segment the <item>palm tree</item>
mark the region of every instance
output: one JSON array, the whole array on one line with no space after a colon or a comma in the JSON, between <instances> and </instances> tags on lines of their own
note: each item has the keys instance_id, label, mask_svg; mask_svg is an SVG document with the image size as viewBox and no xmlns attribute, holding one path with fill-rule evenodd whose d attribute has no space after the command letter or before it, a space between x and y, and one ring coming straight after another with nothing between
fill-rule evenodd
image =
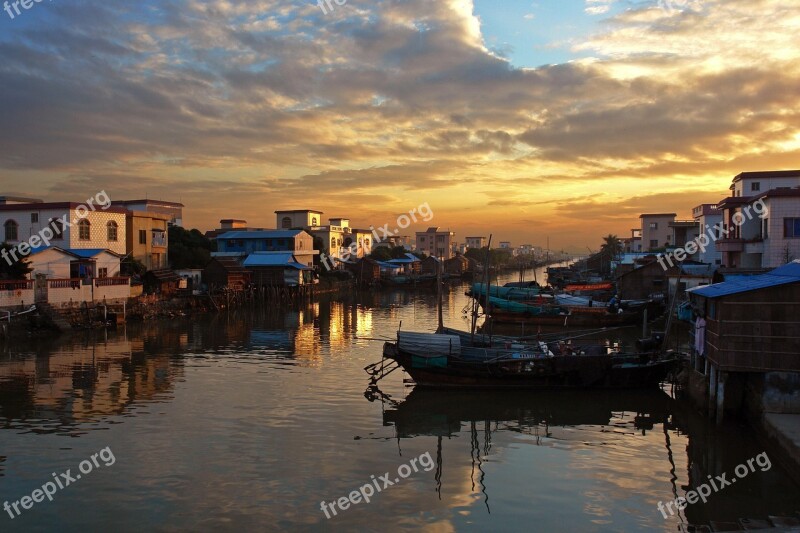
<instances>
[{"instance_id":1,"label":"palm tree","mask_svg":"<svg viewBox=\"0 0 800 533\"><path fill-rule=\"evenodd\" d=\"M610 273L610 263L615 260L618 259L623 250L623 243L616 235L610 234L603 238L604 243L602 244L600 253L605 258L607 258L607 264L604 260L603 265L608 264Z\"/></svg>"}]
</instances>

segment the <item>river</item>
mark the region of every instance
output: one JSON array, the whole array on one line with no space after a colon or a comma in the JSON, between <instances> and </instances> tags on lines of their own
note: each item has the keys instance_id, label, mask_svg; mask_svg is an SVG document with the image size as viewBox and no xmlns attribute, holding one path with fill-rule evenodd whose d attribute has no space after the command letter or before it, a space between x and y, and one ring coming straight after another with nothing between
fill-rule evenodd
<instances>
[{"instance_id":1,"label":"river","mask_svg":"<svg viewBox=\"0 0 800 533\"><path fill-rule=\"evenodd\" d=\"M242 309L217 315L132 324L111 332L93 331L54 341L32 341L3 347L0 364L0 502L20 503L0 512L1 531L216 531L271 530L588 531L675 531L679 525L764 518L800 510L800 488L786 476L776 457L763 455L746 476L676 513L662 512L658 509L715 475L733 476L737 466L767 451L744 424L715 427L688 406L671 398L669 387L647 392L516 393L414 391L398 370L380 383L383 399L365 396L368 380L363 367L380 359L383 338L392 338L401 322L406 330L432 331L436 320L435 294L420 292L360 293L338 298L327 297L291 310ZM453 285L444 297L445 324L467 329L465 285ZM49 498L33 492L56 480L62 485Z\"/></svg>"}]
</instances>

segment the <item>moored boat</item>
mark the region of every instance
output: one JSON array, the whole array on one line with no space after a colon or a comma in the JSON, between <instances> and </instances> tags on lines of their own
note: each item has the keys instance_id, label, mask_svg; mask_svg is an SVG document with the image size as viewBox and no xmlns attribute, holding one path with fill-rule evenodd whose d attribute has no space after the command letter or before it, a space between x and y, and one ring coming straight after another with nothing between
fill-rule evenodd
<instances>
[{"instance_id":1,"label":"moored boat","mask_svg":"<svg viewBox=\"0 0 800 533\"><path fill-rule=\"evenodd\" d=\"M569 351L559 350L555 352L550 344L541 342L531 344L497 348L462 346L461 337L456 335L398 332L398 341L384 343L383 357L396 361L412 378L418 386L437 387L514 388L547 389L613 388L647 388L657 386L680 361L675 357L661 358L655 353L621 353L613 345L572 346Z\"/></svg>"}]
</instances>

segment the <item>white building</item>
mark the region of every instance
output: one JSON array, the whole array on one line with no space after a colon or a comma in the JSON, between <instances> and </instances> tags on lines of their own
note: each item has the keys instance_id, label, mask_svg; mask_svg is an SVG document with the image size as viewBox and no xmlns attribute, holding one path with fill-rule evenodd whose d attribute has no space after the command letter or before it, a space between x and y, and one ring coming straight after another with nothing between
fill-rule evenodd
<instances>
[{"instance_id":1,"label":"white building","mask_svg":"<svg viewBox=\"0 0 800 533\"><path fill-rule=\"evenodd\" d=\"M705 251L700 250L690 258L703 263L708 263L714 265L722 265L722 255L717 249L715 240L709 236L716 234L714 227L722 221L722 212L716 204L702 204L693 208L693 218L697 222L700 235L704 234L710 238L710 243L705 247Z\"/></svg>"},{"instance_id":2,"label":"white building","mask_svg":"<svg viewBox=\"0 0 800 533\"><path fill-rule=\"evenodd\" d=\"M302 229L321 226L322 220L322 216L323 212L312 210L285 210L281 211L275 211L276 217L276 229Z\"/></svg>"},{"instance_id":3,"label":"white building","mask_svg":"<svg viewBox=\"0 0 800 533\"><path fill-rule=\"evenodd\" d=\"M103 210L99 205L89 209L83 204L72 202L49 203L45 202L19 203L8 202L0 205L0 240L13 246L28 242L34 249L50 244L66 250L79 249L108 249L123 256L126 252L126 208L112 205ZM50 242L43 242L42 237L48 238Z\"/></svg>"},{"instance_id":4,"label":"white building","mask_svg":"<svg viewBox=\"0 0 800 533\"><path fill-rule=\"evenodd\" d=\"M487 246L487 237L477 236L479 237L466 237L465 242L466 240L466 247L469 249L481 249Z\"/></svg>"}]
</instances>

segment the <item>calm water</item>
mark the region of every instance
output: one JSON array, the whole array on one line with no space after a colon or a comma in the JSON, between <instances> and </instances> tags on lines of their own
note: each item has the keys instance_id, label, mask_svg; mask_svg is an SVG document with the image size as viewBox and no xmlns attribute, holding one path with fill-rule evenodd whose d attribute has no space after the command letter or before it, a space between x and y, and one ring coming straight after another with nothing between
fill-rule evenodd
<instances>
[{"instance_id":1,"label":"calm water","mask_svg":"<svg viewBox=\"0 0 800 533\"><path fill-rule=\"evenodd\" d=\"M765 449L741 426L716 429L665 393L450 393L414 391L397 371L380 384L384 399L366 398L367 380L363 367L380 359L382 337L392 337L401 320L405 329L432 330L436 314L433 294L398 292L354 295L343 302L326 299L293 311L241 311L218 316L151 323L59 342L10 346L0 356L0 502L15 502L69 469L74 478L82 462L108 446L108 450L83 467L93 470L70 484L14 519L0 509L0 531L114 531L368 530L615 531L676 530L678 524L752 518L800 510L800 491L774 459L770 471L755 473L666 521L655 505L675 498L713 474L728 472ZM319 503L335 501L388 472L392 483L413 458L419 470L370 498L327 519ZM464 287L454 286L445 299L445 321L452 326L466 328Z\"/></svg>"}]
</instances>

